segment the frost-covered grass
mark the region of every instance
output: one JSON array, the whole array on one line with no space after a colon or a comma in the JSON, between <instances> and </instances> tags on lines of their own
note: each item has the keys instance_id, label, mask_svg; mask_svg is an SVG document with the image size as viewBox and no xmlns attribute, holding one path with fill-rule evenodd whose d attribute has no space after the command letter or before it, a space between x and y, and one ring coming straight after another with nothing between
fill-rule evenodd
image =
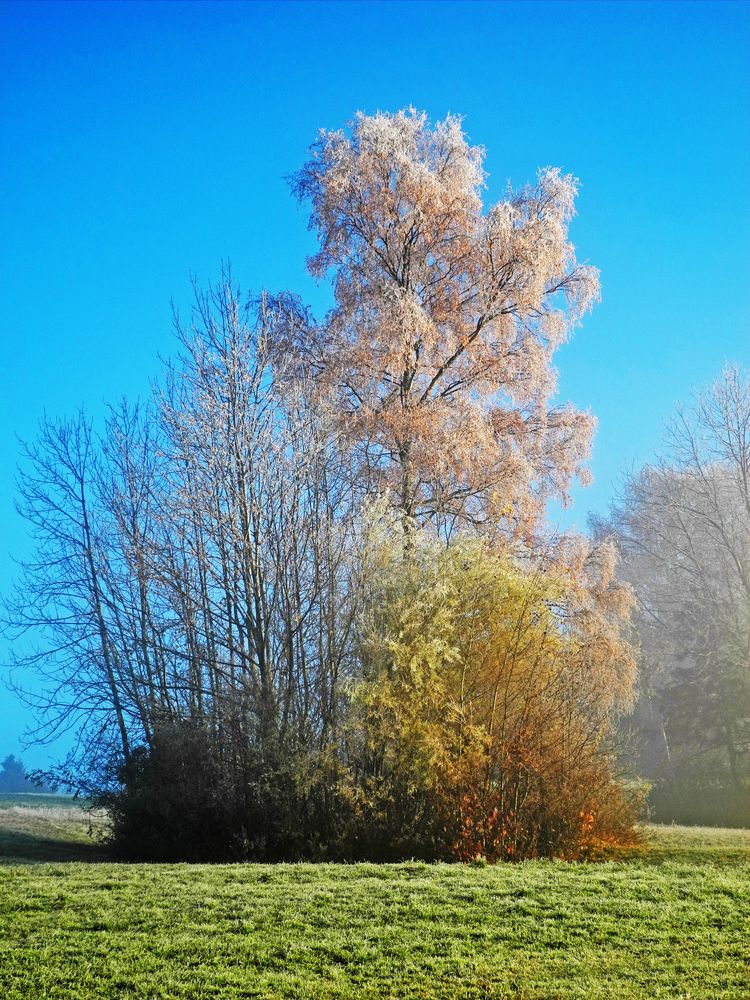
<instances>
[{"instance_id":1,"label":"frost-covered grass","mask_svg":"<svg viewBox=\"0 0 750 1000\"><path fill-rule=\"evenodd\" d=\"M105 817L85 809L85 804L71 797L29 793L17 794L0 794L0 864L52 861L100 860L105 856L100 843L100 833L105 829Z\"/></svg>"},{"instance_id":2,"label":"frost-covered grass","mask_svg":"<svg viewBox=\"0 0 750 1000\"><path fill-rule=\"evenodd\" d=\"M9 1000L109 998L373 998L602 998L749 998L750 986L750 831L671 827L647 827L648 848L623 860L587 865L547 862L481 867L458 865L136 865L64 863L5 866L0 871L0 996ZM0 811L0 828L7 822L16 812Z\"/></svg>"},{"instance_id":3,"label":"frost-covered grass","mask_svg":"<svg viewBox=\"0 0 750 1000\"><path fill-rule=\"evenodd\" d=\"M653 825L643 826L652 858L660 858L670 856L684 857L695 861L700 856L710 859L715 859L725 855L729 858L734 856L750 858L750 830L699 826L663 825Z\"/></svg>"},{"instance_id":4,"label":"frost-covered grass","mask_svg":"<svg viewBox=\"0 0 750 1000\"><path fill-rule=\"evenodd\" d=\"M43 792L26 792L22 793L0 793L0 811L17 806L28 808L38 808L43 807L56 808L80 808L82 804L81 800L73 796Z\"/></svg>"}]
</instances>

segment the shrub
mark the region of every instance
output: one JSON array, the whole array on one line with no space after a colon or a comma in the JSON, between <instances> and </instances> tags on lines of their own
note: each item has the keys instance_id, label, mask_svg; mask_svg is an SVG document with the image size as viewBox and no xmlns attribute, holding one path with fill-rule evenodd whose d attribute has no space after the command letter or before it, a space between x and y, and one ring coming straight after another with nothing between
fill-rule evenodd
<instances>
[{"instance_id":1,"label":"shrub","mask_svg":"<svg viewBox=\"0 0 750 1000\"><path fill-rule=\"evenodd\" d=\"M381 535L371 554L371 608L362 648L364 676L356 698L363 733L359 784L372 840L387 845L395 854L468 860L480 855L492 861L540 856L587 857L601 845L632 840L634 812L614 779L608 743L614 714L629 698L634 677L630 649L619 637L613 581L602 572L574 581L572 572L558 566L525 566L479 541L462 539L446 547L423 533L414 533L408 554Z\"/></svg>"}]
</instances>

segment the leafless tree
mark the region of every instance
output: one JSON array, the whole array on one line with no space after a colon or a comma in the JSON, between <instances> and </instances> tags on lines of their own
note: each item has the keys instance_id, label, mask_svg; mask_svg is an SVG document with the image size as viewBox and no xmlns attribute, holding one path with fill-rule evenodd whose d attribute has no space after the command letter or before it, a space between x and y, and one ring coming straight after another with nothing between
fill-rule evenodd
<instances>
[{"instance_id":1,"label":"leafless tree","mask_svg":"<svg viewBox=\"0 0 750 1000\"><path fill-rule=\"evenodd\" d=\"M679 409L668 430L666 456L629 478L609 526L615 528L625 556L624 571L639 597L638 632L641 649L643 686L641 710L649 714L666 770L700 767L703 759L718 771L725 767L737 792L746 785L750 768L750 382L738 367L727 367L714 383L695 394L691 405Z\"/></svg>"},{"instance_id":2,"label":"leafless tree","mask_svg":"<svg viewBox=\"0 0 750 1000\"><path fill-rule=\"evenodd\" d=\"M175 323L182 351L149 405L113 407L100 438L83 415L66 422L44 421L37 443L26 449L25 470L20 479L20 512L34 528L39 555L23 566L19 585L5 612L12 633L21 644L23 634L33 635L39 646L18 656L19 664L40 673L46 693L28 696L42 716L38 737L49 737L73 725L81 732L82 757L90 765L113 757L127 763L133 747L149 747L160 726L189 720L204 727L240 768L243 748L282 742L321 752L335 736L343 679L351 669L351 630L355 612L352 547L357 511L345 451L338 447L330 415L299 380L288 379L271 339L275 320L265 299L242 301L227 273L219 286L197 296L190 324Z\"/></svg>"}]
</instances>

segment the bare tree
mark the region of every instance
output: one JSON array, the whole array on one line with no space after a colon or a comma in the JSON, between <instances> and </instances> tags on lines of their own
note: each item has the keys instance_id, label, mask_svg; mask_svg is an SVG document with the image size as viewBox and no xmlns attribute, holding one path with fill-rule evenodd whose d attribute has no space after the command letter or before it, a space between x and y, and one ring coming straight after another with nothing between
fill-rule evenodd
<instances>
[{"instance_id":1,"label":"bare tree","mask_svg":"<svg viewBox=\"0 0 750 1000\"><path fill-rule=\"evenodd\" d=\"M18 511L31 527L37 554L21 566L19 583L7 602L6 613L14 639L29 634L35 646L17 662L35 668L47 688L42 694L24 693L27 698L41 713L37 737L50 738L86 720L80 736L90 753L93 748L116 748L126 760L129 754L133 706L122 695L127 686L118 644L108 615L107 574L107 534L100 504L101 462L89 421L80 412L73 420L53 421L44 417L36 444L24 447L25 467L19 478Z\"/></svg>"},{"instance_id":2,"label":"bare tree","mask_svg":"<svg viewBox=\"0 0 750 1000\"><path fill-rule=\"evenodd\" d=\"M617 531L625 558L623 569L639 597L638 636L642 651L643 697L650 706L655 747L659 742L665 770L701 769L701 760L718 776L724 767L736 792L746 786L750 769L750 387L746 373L729 366L713 384L696 393L690 406L679 409L667 432L667 455L629 478L610 524Z\"/></svg>"},{"instance_id":3,"label":"bare tree","mask_svg":"<svg viewBox=\"0 0 750 1000\"><path fill-rule=\"evenodd\" d=\"M150 748L160 727L188 722L201 726L225 758L242 772L249 747L256 757L279 743L319 753L335 738L343 679L351 670L351 632L355 611L352 548L357 513L345 451L337 446L331 416L303 382L287 380L268 339L272 323L265 300L242 302L227 273L219 287L198 293L190 325L176 324L182 350L151 404L112 408L100 439L83 416L68 422L44 422L38 441L26 450L27 468L20 479L20 512L35 529L39 555L26 565L6 615L15 639L31 633L39 646L17 659L40 674L46 693L29 697L43 717L38 737L52 736L62 727L82 727L82 761L103 768L109 757L127 763L134 747Z\"/></svg>"}]
</instances>

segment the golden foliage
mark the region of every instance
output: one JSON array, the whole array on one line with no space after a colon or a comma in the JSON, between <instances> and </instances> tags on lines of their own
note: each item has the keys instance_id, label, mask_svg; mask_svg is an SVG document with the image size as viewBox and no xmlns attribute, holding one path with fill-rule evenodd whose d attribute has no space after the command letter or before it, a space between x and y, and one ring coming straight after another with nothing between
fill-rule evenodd
<instances>
[{"instance_id":1,"label":"golden foliage","mask_svg":"<svg viewBox=\"0 0 750 1000\"><path fill-rule=\"evenodd\" d=\"M606 745L613 716L630 702L634 680L633 654L619 632L629 611L626 594L612 579L611 553L578 550L579 562L524 566L475 539L460 538L446 548L424 531L415 531L413 547L405 560L396 530L374 525L366 558L370 594L361 655L366 674L356 694L368 741L370 780L363 785L379 822L387 823L389 805L401 823L411 809L414 841L425 838L425 852L464 860L480 854L492 860L551 854L583 856L602 840L624 838L631 821L611 777Z\"/></svg>"}]
</instances>

